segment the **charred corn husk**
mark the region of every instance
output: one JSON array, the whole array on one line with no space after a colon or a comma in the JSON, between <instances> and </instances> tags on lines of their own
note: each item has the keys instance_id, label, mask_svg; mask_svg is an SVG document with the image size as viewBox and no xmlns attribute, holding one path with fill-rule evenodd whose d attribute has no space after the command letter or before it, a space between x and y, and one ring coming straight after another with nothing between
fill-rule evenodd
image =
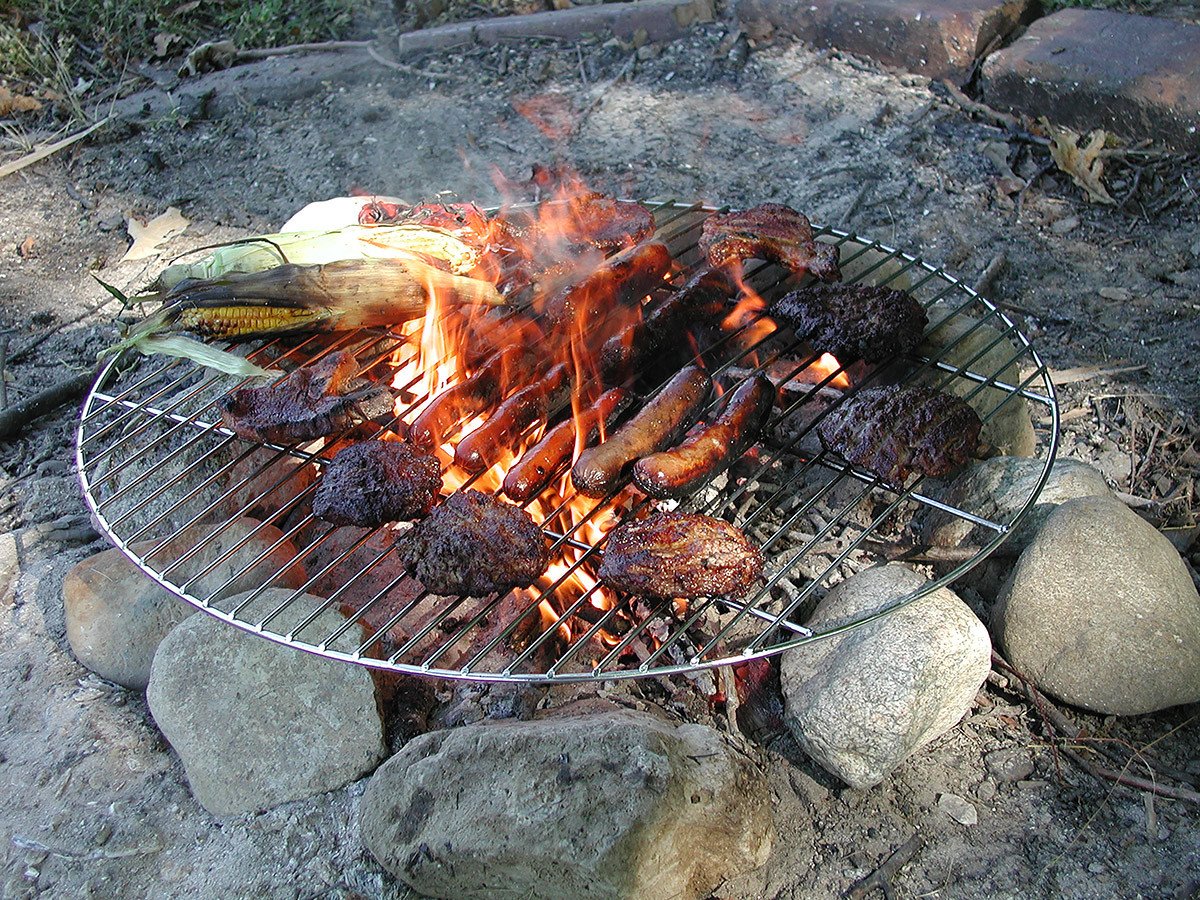
<instances>
[{"instance_id":1,"label":"charred corn husk","mask_svg":"<svg viewBox=\"0 0 1200 900\"><path fill-rule=\"evenodd\" d=\"M287 264L304 266L326 264L342 260L363 260L426 257L441 261L452 274L466 275L480 264L485 248L474 245L443 229L421 225L407 224L390 226L348 226L330 231L287 232L260 236L218 247L207 257L197 262L168 266L150 288L158 292L170 291L187 279L215 279L227 274L260 272Z\"/></svg>"},{"instance_id":2,"label":"charred corn husk","mask_svg":"<svg viewBox=\"0 0 1200 900\"><path fill-rule=\"evenodd\" d=\"M175 311L170 327L228 340L305 330L335 331L364 327L395 325L424 316L433 297L447 305L502 305L504 300L491 282L454 275L417 260L381 259L373 260L343 260L323 265L283 265L258 273L236 273L213 279L186 279L162 297L164 309Z\"/></svg>"}]
</instances>

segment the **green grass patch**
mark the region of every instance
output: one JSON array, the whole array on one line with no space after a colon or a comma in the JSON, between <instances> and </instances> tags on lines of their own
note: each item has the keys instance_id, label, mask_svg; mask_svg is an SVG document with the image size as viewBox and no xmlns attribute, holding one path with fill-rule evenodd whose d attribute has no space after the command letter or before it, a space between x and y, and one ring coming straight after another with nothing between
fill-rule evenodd
<instances>
[{"instance_id":1,"label":"green grass patch","mask_svg":"<svg viewBox=\"0 0 1200 900\"><path fill-rule=\"evenodd\" d=\"M356 11L368 5L347 0L171 0L0 0L0 77L19 84L61 92L79 81L112 81L134 63L175 59L201 42L230 39L241 48L260 48L345 38L351 31Z\"/></svg>"}]
</instances>

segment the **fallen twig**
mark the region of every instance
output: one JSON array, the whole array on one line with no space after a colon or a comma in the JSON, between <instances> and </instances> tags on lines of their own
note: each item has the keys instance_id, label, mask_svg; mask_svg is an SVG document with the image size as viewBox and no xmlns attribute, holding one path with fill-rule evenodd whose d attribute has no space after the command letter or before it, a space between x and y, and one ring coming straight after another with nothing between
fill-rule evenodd
<instances>
[{"instance_id":1,"label":"fallen twig","mask_svg":"<svg viewBox=\"0 0 1200 900\"><path fill-rule=\"evenodd\" d=\"M1017 678L1024 692L1053 733L1064 739L1056 742L1051 746L1074 762L1087 773L1098 780L1110 781L1115 784L1149 792L1164 797L1200 804L1200 793L1187 788L1175 787L1129 774L1128 769L1134 758L1123 759L1100 748L1101 753L1123 768L1119 771L1097 765L1082 755L1076 748L1065 745L1069 741L1082 746L1086 740L1088 747L1095 743L1082 734L1050 700L1046 695L1039 691L1029 678L993 650L992 657L993 664ZM1169 775L1164 766L1158 765L1159 774ZM1144 756L1141 752L1134 749L1135 755Z\"/></svg>"},{"instance_id":2,"label":"fallen twig","mask_svg":"<svg viewBox=\"0 0 1200 900\"><path fill-rule=\"evenodd\" d=\"M988 292L1007 264L1007 258L1005 252L1000 252L992 258L972 288L977 294L984 294Z\"/></svg>"},{"instance_id":3,"label":"fallen twig","mask_svg":"<svg viewBox=\"0 0 1200 900\"><path fill-rule=\"evenodd\" d=\"M849 900L858 900L865 897L873 890L877 888L881 889L888 900L893 896L891 881L899 872L923 847L924 840L919 831L915 833L889 856L877 869L851 887L845 896Z\"/></svg>"},{"instance_id":4,"label":"fallen twig","mask_svg":"<svg viewBox=\"0 0 1200 900\"><path fill-rule=\"evenodd\" d=\"M0 167L0 179L21 170L42 160L82 140L107 123L112 119L111 115L78 132L52 144L43 147Z\"/></svg>"},{"instance_id":5,"label":"fallen twig","mask_svg":"<svg viewBox=\"0 0 1200 900\"><path fill-rule=\"evenodd\" d=\"M68 378L35 395L0 412L0 440L8 440L17 435L23 427L31 421L56 409L63 404L74 400L86 391L95 378L95 372L88 371Z\"/></svg>"},{"instance_id":6,"label":"fallen twig","mask_svg":"<svg viewBox=\"0 0 1200 900\"><path fill-rule=\"evenodd\" d=\"M964 111L987 119L999 126L1026 134L1022 126L1021 120L1015 116L1001 112L983 103L971 99L964 92L951 82L943 79L940 84L946 91L950 99ZM1049 141L1037 140L1035 136L1027 135L1037 142L1048 146Z\"/></svg>"},{"instance_id":7,"label":"fallen twig","mask_svg":"<svg viewBox=\"0 0 1200 900\"><path fill-rule=\"evenodd\" d=\"M425 70L385 58L373 45L367 41L366 50L373 60L389 69L433 80L449 80L463 82L470 80L465 76L455 73L442 73Z\"/></svg>"}]
</instances>

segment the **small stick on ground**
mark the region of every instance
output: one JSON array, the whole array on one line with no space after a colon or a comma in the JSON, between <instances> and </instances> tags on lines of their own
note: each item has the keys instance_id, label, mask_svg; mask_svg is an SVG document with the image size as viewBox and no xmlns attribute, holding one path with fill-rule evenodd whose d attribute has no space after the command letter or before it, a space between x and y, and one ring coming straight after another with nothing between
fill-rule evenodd
<instances>
[{"instance_id":1,"label":"small stick on ground","mask_svg":"<svg viewBox=\"0 0 1200 900\"><path fill-rule=\"evenodd\" d=\"M973 286L973 290L978 294L987 294L1007 264L1006 253L1002 252L993 257Z\"/></svg>"},{"instance_id":2,"label":"small stick on ground","mask_svg":"<svg viewBox=\"0 0 1200 900\"><path fill-rule=\"evenodd\" d=\"M10 339L8 333L0 337L0 410L6 409L8 405L8 398L6 373L8 348Z\"/></svg>"},{"instance_id":3,"label":"small stick on ground","mask_svg":"<svg viewBox=\"0 0 1200 900\"><path fill-rule=\"evenodd\" d=\"M1127 770L1132 761L1108 756L1116 763L1122 765L1122 770L1118 771L1095 765L1076 750L1062 742L1055 742L1052 746L1097 780L1103 780L1170 798L1200 804L1200 793L1189 789L1170 786L1129 774ZM993 664L1017 678L1026 694L1046 723L1055 733L1068 740L1083 740L1080 732L1050 700L1035 687L1029 678L1018 670L993 650L992 656Z\"/></svg>"},{"instance_id":4,"label":"small stick on ground","mask_svg":"<svg viewBox=\"0 0 1200 900\"><path fill-rule=\"evenodd\" d=\"M906 842L897 849L873 872L852 886L845 896L849 900L860 900L877 888L881 889L888 900L893 897L891 881L899 872L923 847L925 841L919 832L915 832Z\"/></svg>"},{"instance_id":5,"label":"small stick on ground","mask_svg":"<svg viewBox=\"0 0 1200 900\"><path fill-rule=\"evenodd\" d=\"M89 371L68 378L35 395L0 412L0 440L8 440L14 437L31 421L56 409L63 404L74 400L84 393L92 383L96 373Z\"/></svg>"}]
</instances>

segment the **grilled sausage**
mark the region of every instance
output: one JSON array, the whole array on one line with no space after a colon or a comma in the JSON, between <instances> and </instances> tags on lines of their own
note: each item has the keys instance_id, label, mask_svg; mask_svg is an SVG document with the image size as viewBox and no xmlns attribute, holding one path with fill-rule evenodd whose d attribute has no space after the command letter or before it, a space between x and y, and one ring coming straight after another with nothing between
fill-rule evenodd
<instances>
[{"instance_id":1,"label":"grilled sausage","mask_svg":"<svg viewBox=\"0 0 1200 900\"><path fill-rule=\"evenodd\" d=\"M618 380L639 367L643 361L665 344L678 340L678 332L716 309L737 290L727 270L707 268L695 275L682 287L649 310L641 322L633 322L607 340L601 350L601 369L609 379Z\"/></svg>"},{"instance_id":2,"label":"grilled sausage","mask_svg":"<svg viewBox=\"0 0 1200 900\"><path fill-rule=\"evenodd\" d=\"M496 352L470 377L444 390L415 418L408 431L409 441L418 448L428 450L440 445L449 431L469 416L476 415L494 405L501 399L506 372L520 362L523 352L520 348L512 347Z\"/></svg>"},{"instance_id":3,"label":"grilled sausage","mask_svg":"<svg viewBox=\"0 0 1200 900\"><path fill-rule=\"evenodd\" d=\"M568 461L576 445L577 435L575 418L569 418L548 431L536 445L528 450L506 475L503 484L506 496L521 504L539 493L548 485L562 464ZM608 428L631 402L634 396L624 389L615 388L606 392L589 408L581 413L580 422L585 427L584 446L590 445L599 435L601 422Z\"/></svg>"},{"instance_id":4,"label":"grilled sausage","mask_svg":"<svg viewBox=\"0 0 1200 900\"><path fill-rule=\"evenodd\" d=\"M661 285L672 264L672 257L666 245L660 242L648 242L617 253L580 280L562 289L547 300L543 311L548 321L557 325L584 324L603 315L615 303L627 303L638 299L655 287Z\"/></svg>"},{"instance_id":5,"label":"grilled sausage","mask_svg":"<svg viewBox=\"0 0 1200 900\"><path fill-rule=\"evenodd\" d=\"M455 463L469 473L481 472L496 461L505 449L512 447L523 430L540 418L545 418L551 410L560 408L569 402L571 386L570 374L567 364L557 364L541 379L513 393L499 405L483 424L462 439L455 449Z\"/></svg>"},{"instance_id":6,"label":"grilled sausage","mask_svg":"<svg viewBox=\"0 0 1200 900\"><path fill-rule=\"evenodd\" d=\"M632 418L622 426L605 442L584 452L573 467L572 478L575 488L589 497L601 497L614 488L631 463L641 457L669 446L696 421L711 391L712 383L708 375L697 367L691 366L682 370Z\"/></svg>"},{"instance_id":7,"label":"grilled sausage","mask_svg":"<svg viewBox=\"0 0 1200 900\"><path fill-rule=\"evenodd\" d=\"M721 415L710 425L672 450L652 454L641 459L634 465L633 478L638 487L649 495L660 499L675 498L685 495L702 482L724 470L741 456L757 438L772 408L777 391L769 379L759 374L744 382L734 391Z\"/></svg>"}]
</instances>

